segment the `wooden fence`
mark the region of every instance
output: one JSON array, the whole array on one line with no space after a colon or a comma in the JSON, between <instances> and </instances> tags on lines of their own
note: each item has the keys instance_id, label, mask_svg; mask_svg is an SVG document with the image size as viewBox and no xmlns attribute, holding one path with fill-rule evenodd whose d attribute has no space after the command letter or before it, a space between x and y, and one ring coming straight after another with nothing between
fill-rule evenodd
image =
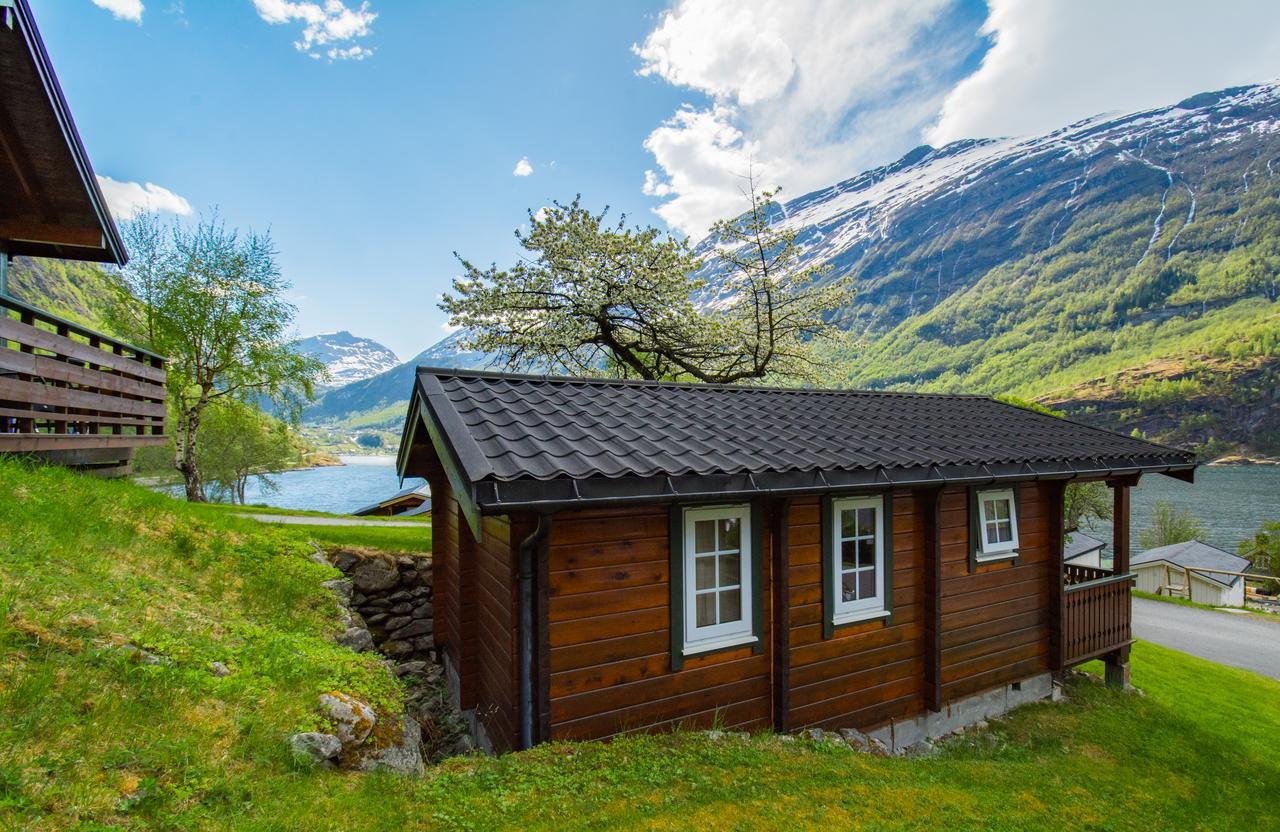
<instances>
[{"instance_id":1,"label":"wooden fence","mask_svg":"<svg viewBox=\"0 0 1280 832\"><path fill-rule=\"evenodd\" d=\"M56 463L96 469L103 473L125 472L136 447L165 443L166 392L164 358L45 312L11 297L0 295L0 453L34 454Z\"/></svg>"}]
</instances>

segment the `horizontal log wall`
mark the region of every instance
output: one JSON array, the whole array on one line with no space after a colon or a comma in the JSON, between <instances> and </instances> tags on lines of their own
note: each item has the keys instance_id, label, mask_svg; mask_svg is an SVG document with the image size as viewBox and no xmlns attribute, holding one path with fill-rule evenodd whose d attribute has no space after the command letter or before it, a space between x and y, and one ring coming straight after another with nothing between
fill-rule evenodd
<instances>
[{"instance_id":1,"label":"horizontal log wall","mask_svg":"<svg viewBox=\"0 0 1280 832\"><path fill-rule=\"evenodd\" d=\"M971 568L968 496L966 489L949 489L942 494L941 521L942 597L942 668L943 702L951 701L1050 670L1050 595L1058 586L1062 578L1053 572L1048 549L1050 512L1062 508L1049 505L1050 484L1024 483L1018 487L1019 556L1016 561L1000 561Z\"/></svg>"},{"instance_id":2,"label":"horizontal log wall","mask_svg":"<svg viewBox=\"0 0 1280 832\"><path fill-rule=\"evenodd\" d=\"M794 502L790 522L791 640L790 698L792 727L872 727L894 717L917 713L923 709L924 654L923 584L925 503L923 496L902 492L893 499L893 618L857 623L836 628L830 639L823 639L823 601L819 501L815 498Z\"/></svg>"},{"instance_id":3,"label":"horizontal log wall","mask_svg":"<svg viewBox=\"0 0 1280 832\"><path fill-rule=\"evenodd\" d=\"M668 511L665 507L654 506L634 509L601 510L560 513L555 518L548 543L549 598L550 728L552 739L599 738L635 730L665 729L679 723L703 728L715 723L734 728L755 729L770 725L770 658L768 652L753 653L750 646L685 659L683 670L670 671ZM769 535L766 530L762 553L767 584ZM769 633L767 602L764 634Z\"/></svg>"}]
</instances>

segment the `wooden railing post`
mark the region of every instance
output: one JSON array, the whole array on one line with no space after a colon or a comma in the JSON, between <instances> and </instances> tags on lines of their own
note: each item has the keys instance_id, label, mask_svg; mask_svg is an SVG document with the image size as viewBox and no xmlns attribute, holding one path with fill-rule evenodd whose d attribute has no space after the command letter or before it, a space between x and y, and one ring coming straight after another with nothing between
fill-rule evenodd
<instances>
[{"instance_id":1,"label":"wooden railing post","mask_svg":"<svg viewBox=\"0 0 1280 832\"><path fill-rule=\"evenodd\" d=\"M1113 491L1113 568L1116 576L1128 575L1130 570L1130 487L1136 483L1136 479L1116 479L1108 483ZM1110 688L1127 689L1130 685L1129 649L1126 636L1125 644L1104 658L1106 683ZM1119 630L1126 634L1130 631L1132 600L1130 587L1126 582L1123 595L1114 614L1121 619Z\"/></svg>"}]
</instances>

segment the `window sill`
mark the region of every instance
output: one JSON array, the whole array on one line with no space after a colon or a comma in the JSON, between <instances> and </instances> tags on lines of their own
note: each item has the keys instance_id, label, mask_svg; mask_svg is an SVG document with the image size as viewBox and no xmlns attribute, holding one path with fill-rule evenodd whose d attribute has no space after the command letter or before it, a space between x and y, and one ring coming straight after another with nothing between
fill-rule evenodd
<instances>
[{"instance_id":1,"label":"window sill","mask_svg":"<svg viewBox=\"0 0 1280 832\"><path fill-rule=\"evenodd\" d=\"M688 645L683 648L682 655L688 657L757 643L759 639L754 633L745 635L732 637Z\"/></svg>"},{"instance_id":2,"label":"window sill","mask_svg":"<svg viewBox=\"0 0 1280 832\"><path fill-rule=\"evenodd\" d=\"M832 625L837 627L849 624L857 623L879 619L887 618L891 615L891 611L881 609L846 613L834 615L832 621Z\"/></svg>"},{"instance_id":3,"label":"window sill","mask_svg":"<svg viewBox=\"0 0 1280 832\"><path fill-rule=\"evenodd\" d=\"M1019 557L1019 551L1017 548L990 554L983 554L975 555L975 562L979 564L993 563L998 562L1015 559Z\"/></svg>"}]
</instances>

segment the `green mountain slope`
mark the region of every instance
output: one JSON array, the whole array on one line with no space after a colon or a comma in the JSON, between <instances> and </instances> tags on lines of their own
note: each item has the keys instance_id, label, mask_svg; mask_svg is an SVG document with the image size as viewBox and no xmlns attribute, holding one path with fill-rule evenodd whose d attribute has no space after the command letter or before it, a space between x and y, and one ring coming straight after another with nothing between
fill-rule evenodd
<instances>
[{"instance_id":1,"label":"green mountain slope","mask_svg":"<svg viewBox=\"0 0 1280 832\"><path fill-rule=\"evenodd\" d=\"M117 295L117 287L112 277L102 266L85 262L19 257L12 262L9 274L9 294L39 308L110 335L108 323L109 311Z\"/></svg>"}]
</instances>

